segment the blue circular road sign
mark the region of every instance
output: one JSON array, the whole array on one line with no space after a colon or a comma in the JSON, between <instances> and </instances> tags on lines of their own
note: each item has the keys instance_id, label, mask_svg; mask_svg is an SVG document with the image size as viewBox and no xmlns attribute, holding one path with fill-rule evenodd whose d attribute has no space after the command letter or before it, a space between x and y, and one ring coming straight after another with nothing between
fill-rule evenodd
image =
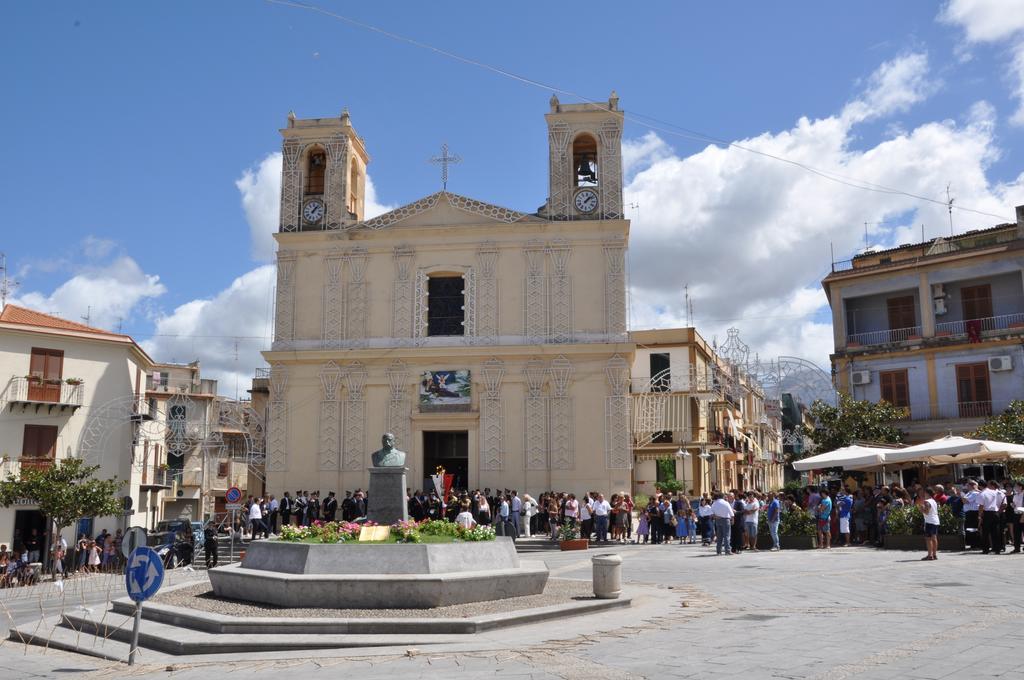
<instances>
[{"instance_id":1,"label":"blue circular road sign","mask_svg":"<svg viewBox=\"0 0 1024 680\"><path fill-rule=\"evenodd\" d=\"M162 584L164 576L164 567L157 552L153 548L142 546L134 549L128 558L125 570L126 587L129 597L136 602L141 602L150 598L157 593Z\"/></svg>"},{"instance_id":2,"label":"blue circular road sign","mask_svg":"<svg viewBox=\"0 0 1024 680\"><path fill-rule=\"evenodd\" d=\"M242 493L240 489L236 486L232 486L226 491L225 495L225 499L227 503L232 503L232 504L240 502L242 497Z\"/></svg>"}]
</instances>

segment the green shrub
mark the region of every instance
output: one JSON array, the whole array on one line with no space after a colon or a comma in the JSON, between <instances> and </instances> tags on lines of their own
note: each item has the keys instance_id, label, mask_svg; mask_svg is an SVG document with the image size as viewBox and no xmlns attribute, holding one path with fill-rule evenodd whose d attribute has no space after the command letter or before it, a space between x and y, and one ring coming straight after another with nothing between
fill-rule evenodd
<instances>
[{"instance_id":1,"label":"green shrub","mask_svg":"<svg viewBox=\"0 0 1024 680\"><path fill-rule=\"evenodd\" d=\"M789 511L782 513L779 530L780 536L817 536L817 521L808 511L795 507Z\"/></svg>"},{"instance_id":2,"label":"green shrub","mask_svg":"<svg viewBox=\"0 0 1024 680\"><path fill-rule=\"evenodd\" d=\"M455 538L459 536L459 528L456 523L445 520L427 520L419 525L418 530L420 534L431 536L446 536Z\"/></svg>"},{"instance_id":3,"label":"green shrub","mask_svg":"<svg viewBox=\"0 0 1024 680\"><path fill-rule=\"evenodd\" d=\"M887 533L894 535L924 535L924 520L922 510L916 505L905 505L900 507L892 507L889 512L887 523ZM959 519L947 505L939 505L938 512L940 520L939 533L943 535L954 535L959 533L960 529Z\"/></svg>"}]
</instances>

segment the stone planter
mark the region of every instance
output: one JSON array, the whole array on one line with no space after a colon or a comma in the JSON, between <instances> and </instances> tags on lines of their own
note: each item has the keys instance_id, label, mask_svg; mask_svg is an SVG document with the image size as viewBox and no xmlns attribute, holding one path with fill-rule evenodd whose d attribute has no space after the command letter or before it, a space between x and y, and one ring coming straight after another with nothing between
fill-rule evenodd
<instances>
[{"instance_id":1,"label":"stone planter","mask_svg":"<svg viewBox=\"0 0 1024 680\"><path fill-rule=\"evenodd\" d=\"M780 535L780 547L783 549L814 549L818 547L816 536L794 536Z\"/></svg>"},{"instance_id":2,"label":"stone planter","mask_svg":"<svg viewBox=\"0 0 1024 680\"><path fill-rule=\"evenodd\" d=\"M580 538L582 539L563 540L558 543L561 551L582 550L587 550L589 542L587 539Z\"/></svg>"},{"instance_id":3,"label":"stone planter","mask_svg":"<svg viewBox=\"0 0 1024 680\"><path fill-rule=\"evenodd\" d=\"M883 545L884 549L895 550L925 551L924 535L898 535L890 534L885 536ZM938 535L938 549L942 551L950 551L961 552L965 550L965 545L963 537L958 535Z\"/></svg>"}]
</instances>

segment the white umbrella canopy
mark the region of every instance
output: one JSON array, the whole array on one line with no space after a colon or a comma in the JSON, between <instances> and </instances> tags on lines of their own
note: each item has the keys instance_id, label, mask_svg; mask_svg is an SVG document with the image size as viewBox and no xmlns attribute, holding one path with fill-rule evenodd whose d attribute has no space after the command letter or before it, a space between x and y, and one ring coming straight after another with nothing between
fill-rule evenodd
<instances>
[{"instance_id":1,"label":"white umbrella canopy","mask_svg":"<svg viewBox=\"0 0 1024 680\"><path fill-rule=\"evenodd\" d=\"M891 449L871 447L856 445L852 445L810 457L792 463L793 470L802 471L834 467L855 468L870 467L884 464L884 454L892 451Z\"/></svg>"},{"instance_id":2,"label":"white umbrella canopy","mask_svg":"<svg viewBox=\"0 0 1024 680\"><path fill-rule=\"evenodd\" d=\"M885 451L883 455L883 463L922 462L937 464L1024 459L1024 446L1016 444L987 440L974 439L950 435L939 439L905 448Z\"/></svg>"}]
</instances>

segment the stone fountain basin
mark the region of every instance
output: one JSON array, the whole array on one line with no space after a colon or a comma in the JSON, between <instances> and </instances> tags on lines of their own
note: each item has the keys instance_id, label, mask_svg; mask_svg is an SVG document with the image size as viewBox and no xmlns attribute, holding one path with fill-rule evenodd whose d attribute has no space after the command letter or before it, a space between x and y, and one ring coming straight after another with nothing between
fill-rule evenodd
<instances>
[{"instance_id":1,"label":"stone fountain basin","mask_svg":"<svg viewBox=\"0 0 1024 680\"><path fill-rule=\"evenodd\" d=\"M394 608L428 608L538 594L543 593L549 571L543 562L520 562L511 539L499 536L495 541L440 544L314 544L273 541L256 541L250 544L243 562L211 569L209 576L215 595L229 599L258 602L284 607L353 608L389 609Z\"/></svg>"}]
</instances>

